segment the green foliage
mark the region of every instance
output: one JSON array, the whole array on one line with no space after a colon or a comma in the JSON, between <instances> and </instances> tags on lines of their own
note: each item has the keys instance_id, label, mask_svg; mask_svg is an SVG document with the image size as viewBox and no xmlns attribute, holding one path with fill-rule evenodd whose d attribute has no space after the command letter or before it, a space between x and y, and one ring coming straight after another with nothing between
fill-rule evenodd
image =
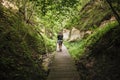
<instances>
[{"instance_id":1,"label":"green foliage","mask_svg":"<svg viewBox=\"0 0 120 80\"><path fill-rule=\"evenodd\" d=\"M103 1L95 1L97 2L93 1L89 1L86 5L85 4L83 8L82 8L80 13L79 14L80 17L78 23L75 27L79 29L80 30L89 30L93 27L95 26L99 26L102 21L108 18L110 18L110 15L112 15L112 13L108 6L109 5L105 5L107 4Z\"/></svg>"},{"instance_id":2,"label":"green foliage","mask_svg":"<svg viewBox=\"0 0 120 80\"><path fill-rule=\"evenodd\" d=\"M86 37L84 37L86 38L82 40L74 43L75 42L67 44L69 48L69 50L72 56L76 58L76 59L80 57L79 56L83 55L83 53L85 53L89 52L89 49L88 48L93 46L102 36L112 28L118 24L115 22L107 24L105 27L100 28L97 26L101 26L100 25L103 20L107 20L111 18L110 17L113 15L110 9L106 3L107 2L101 1L89 1L87 4L83 5L83 6L80 13L79 12L79 16L78 21L75 21L75 22L71 20L71 22L73 25L72 21L73 22L78 25L74 26L80 30L86 31L89 30L93 32L92 34ZM71 25L69 22L68 26ZM76 17L74 17L73 20L75 20L74 18Z\"/></svg>"},{"instance_id":3,"label":"green foliage","mask_svg":"<svg viewBox=\"0 0 120 80\"><path fill-rule=\"evenodd\" d=\"M98 41L93 44L92 42L92 46L87 48L90 50L87 54L84 54L86 55L80 57L79 61L77 62L79 73L82 74L81 76L83 80L93 80L94 78L102 80L112 79L113 80L119 79L119 77L117 77L119 74L120 67L119 63L120 49L119 51L120 38L119 31L120 33L120 28L117 22L116 23L110 24L108 24L116 27L109 27L112 29L107 28L101 33L104 33L104 31L108 31L103 35L102 35L100 39L96 40ZM93 40L93 37L90 38ZM107 75L107 79L106 77Z\"/></svg>"},{"instance_id":4,"label":"green foliage","mask_svg":"<svg viewBox=\"0 0 120 80\"><path fill-rule=\"evenodd\" d=\"M54 0L37 0L33 2L37 3L35 4L36 6L35 11L37 15L38 18L39 16L39 19L37 21L43 26L53 32L57 32L61 29L68 27L68 28L72 25L78 24L77 23L77 22L79 19L79 11L81 8L81 2L83 1L75 0L58 0L60 1L56 0L58 1ZM89 0L85 1L84 0L84 4L86 1L86 4Z\"/></svg>"},{"instance_id":5,"label":"green foliage","mask_svg":"<svg viewBox=\"0 0 120 80\"><path fill-rule=\"evenodd\" d=\"M86 6L89 6L89 4L94 3L90 1L92 0L5 0L17 7L18 9L15 10L10 7L6 8L4 5L3 7L0 0L0 53L1 51L0 58L0 69L0 79L3 80L3 79L8 80L30 80L34 79L37 80L41 80L45 79L46 75L46 74L41 65L42 63L42 56L50 53L55 50L56 42L56 35L58 31L64 28L66 28L70 29L74 26L78 28L78 29L85 30L89 29L91 30L95 30L95 32L91 35L85 39L74 43L67 44L70 50L71 55L76 58L80 56L87 50L86 47L93 46L93 44L97 42L104 34L116 25L116 24L112 23L109 25L103 28L97 29L97 27L104 18L104 16L112 14L111 13L111 11L106 6L104 3L97 4L86 8ZM10 3L6 5L10 6ZM106 12L102 12L106 10ZM89 10L87 9L92 8Z\"/></svg>"},{"instance_id":6,"label":"green foliage","mask_svg":"<svg viewBox=\"0 0 120 80\"><path fill-rule=\"evenodd\" d=\"M50 10L55 10L61 13L63 12L63 9L64 11L66 6L67 8L76 6L76 4L80 1L78 0L36 0L35 3L36 1L36 5L40 10L43 15L47 15L45 14Z\"/></svg>"},{"instance_id":7,"label":"green foliage","mask_svg":"<svg viewBox=\"0 0 120 80\"><path fill-rule=\"evenodd\" d=\"M0 77L1 75L0 79L3 80L3 79L6 80L30 80L32 79L41 80L45 79L46 74L41 65L42 64L42 60L41 56L44 54L46 54L46 50L44 46L45 44L42 37L36 32L35 31L36 28L33 28L33 26L26 24L24 20L22 20L22 17L17 14L16 14L12 12L7 9L0 7L1 8L0 19L0 37L0 53L1 51L0 58Z\"/></svg>"},{"instance_id":8,"label":"green foliage","mask_svg":"<svg viewBox=\"0 0 120 80\"><path fill-rule=\"evenodd\" d=\"M55 45L56 47L55 40L50 39L45 35L43 34L44 39L45 41L45 45L47 49L47 52L50 53L54 51L55 51Z\"/></svg>"},{"instance_id":9,"label":"green foliage","mask_svg":"<svg viewBox=\"0 0 120 80\"><path fill-rule=\"evenodd\" d=\"M82 39L81 41L70 43L71 42L67 43L66 44L72 57L76 58L74 59L79 59L80 56L83 55L89 51L88 48L88 47L92 47L102 36L110 30L118 25L118 23L116 22L111 22L107 24L104 26L104 27L96 29L94 32L85 39Z\"/></svg>"},{"instance_id":10,"label":"green foliage","mask_svg":"<svg viewBox=\"0 0 120 80\"><path fill-rule=\"evenodd\" d=\"M72 42L74 43L70 42L68 43L67 41L65 44L68 49L71 56L75 59L79 58L82 54L83 55L84 50L83 46L84 48L84 42L82 41L78 41L76 42Z\"/></svg>"},{"instance_id":11,"label":"green foliage","mask_svg":"<svg viewBox=\"0 0 120 80\"><path fill-rule=\"evenodd\" d=\"M97 41L107 32L111 29L115 27L117 27L115 26L119 24L116 22L109 22L111 23L107 23L103 28L99 28L91 35L86 39L87 44L85 45L91 45L92 47L92 43L93 44Z\"/></svg>"}]
</instances>

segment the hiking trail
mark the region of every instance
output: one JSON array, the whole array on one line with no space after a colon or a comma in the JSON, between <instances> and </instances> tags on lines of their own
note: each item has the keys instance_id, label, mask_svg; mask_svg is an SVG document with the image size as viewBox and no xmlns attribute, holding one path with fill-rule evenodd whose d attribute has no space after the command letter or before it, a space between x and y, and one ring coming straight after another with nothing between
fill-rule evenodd
<instances>
[{"instance_id":1,"label":"hiking trail","mask_svg":"<svg viewBox=\"0 0 120 80\"><path fill-rule=\"evenodd\" d=\"M79 75L76 68L75 63L69 54L66 47L63 45L62 48L62 52L58 52L56 51L53 61L50 67L50 72L48 77L47 80L79 80Z\"/></svg>"}]
</instances>

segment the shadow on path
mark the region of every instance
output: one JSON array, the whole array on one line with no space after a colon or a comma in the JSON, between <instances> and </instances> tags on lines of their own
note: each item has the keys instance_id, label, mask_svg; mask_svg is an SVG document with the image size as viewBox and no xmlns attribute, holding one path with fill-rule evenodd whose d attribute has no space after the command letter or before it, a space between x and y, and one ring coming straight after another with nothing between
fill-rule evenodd
<instances>
[{"instance_id":1,"label":"shadow on path","mask_svg":"<svg viewBox=\"0 0 120 80\"><path fill-rule=\"evenodd\" d=\"M56 52L53 62L50 67L50 72L47 80L79 80L79 74L78 73L75 65L74 62L70 56L65 46L63 44L62 51L63 52Z\"/></svg>"}]
</instances>

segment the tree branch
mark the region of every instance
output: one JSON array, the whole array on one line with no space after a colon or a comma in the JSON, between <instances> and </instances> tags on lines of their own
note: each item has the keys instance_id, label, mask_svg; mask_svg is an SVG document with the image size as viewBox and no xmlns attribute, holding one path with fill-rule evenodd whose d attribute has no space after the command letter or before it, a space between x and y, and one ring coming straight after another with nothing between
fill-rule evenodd
<instances>
[{"instance_id":1,"label":"tree branch","mask_svg":"<svg viewBox=\"0 0 120 80\"><path fill-rule=\"evenodd\" d=\"M119 15L115 10L112 5L111 0L106 0L110 7L115 16L115 17L117 20L120 26L120 16Z\"/></svg>"}]
</instances>

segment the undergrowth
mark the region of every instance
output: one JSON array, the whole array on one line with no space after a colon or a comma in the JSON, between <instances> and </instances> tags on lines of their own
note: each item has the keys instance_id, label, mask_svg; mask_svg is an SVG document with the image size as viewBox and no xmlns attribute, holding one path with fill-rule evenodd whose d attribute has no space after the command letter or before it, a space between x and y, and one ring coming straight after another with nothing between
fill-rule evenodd
<instances>
[{"instance_id":1,"label":"undergrowth","mask_svg":"<svg viewBox=\"0 0 120 80\"><path fill-rule=\"evenodd\" d=\"M88 47L89 47L93 46L101 37L111 29L115 27L115 26L119 24L115 21L114 22L110 22L108 23L103 27L98 28L90 35L85 39L79 40L81 41L73 42L67 42L65 43L68 48L70 53L73 58L78 59L79 59L79 58L82 54L83 56L85 52L86 54L88 50L89 52Z\"/></svg>"},{"instance_id":2,"label":"undergrowth","mask_svg":"<svg viewBox=\"0 0 120 80\"><path fill-rule=\"evenodd\" d=\"M54 50L54 46L55 45L51 44L51 40L46 37L46 38L39 34L42 34L36 31L34 31L38 29L32 25L26 23L22 17L20 13L15 13L5 8L0 5L0 41L0 66L0 80L34 80L32 79L39 80L43 80L46 78L47 74L44 70L42 66L42 56L47 54L47 52L51 52Z\"/></svg>"}]
</instances>

